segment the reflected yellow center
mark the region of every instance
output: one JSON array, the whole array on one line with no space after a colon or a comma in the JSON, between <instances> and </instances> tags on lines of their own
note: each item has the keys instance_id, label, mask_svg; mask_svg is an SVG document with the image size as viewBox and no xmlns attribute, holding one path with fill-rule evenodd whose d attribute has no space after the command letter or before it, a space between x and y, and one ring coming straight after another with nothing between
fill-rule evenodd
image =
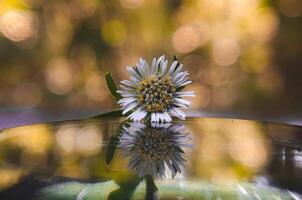
<instances>
[{"instance_id":1,"label":"reflected yellow center","mask_svg":"<svg viewBox=\"0 0 302 200\"><path fill-rule=\"evenodd\" d=\"M137 139L136 143L134 144L134 148L144 159L151 160L157 160L162 161L166 159L174 150L173 145L173 141L171 141L171 135L168 134L164 131L156 129L146 129L143 135Z\"/></svg>"}]
</instances>

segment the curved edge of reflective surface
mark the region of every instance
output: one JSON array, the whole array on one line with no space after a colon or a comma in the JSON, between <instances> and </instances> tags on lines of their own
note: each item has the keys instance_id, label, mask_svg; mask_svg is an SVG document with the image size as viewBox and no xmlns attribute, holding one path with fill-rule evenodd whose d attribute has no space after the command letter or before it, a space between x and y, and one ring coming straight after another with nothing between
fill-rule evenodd
<instances>
[{"instance_id":1,"label":"curved edge of reflective surface","mask_svg":"<svg viewBox=\"0 0 302 200\"><path fill-rule=\"evenodd\" d=\"M0 199L21 199L47 198L51 193L51 199L63 199L69 195L76 195L76 199L95 199L99 194L99 199L112 199L116 198L141 199L147 198L176 199L181 196L184 200L197 198L210 199L214 197L225 199L234 199L255 198L255 194L264 199L270 199L274 196L284 199L297 199L302 191L302 128L297 126L258 122L254 121L216 118L193 118L186 121L177 121L173 123L155 127L138 123L125 123L123 118L102 118L94 119L31 125L3 130L0 135ZM203 195L197 197L193 195Z\"/></svg>"}]
</instances>

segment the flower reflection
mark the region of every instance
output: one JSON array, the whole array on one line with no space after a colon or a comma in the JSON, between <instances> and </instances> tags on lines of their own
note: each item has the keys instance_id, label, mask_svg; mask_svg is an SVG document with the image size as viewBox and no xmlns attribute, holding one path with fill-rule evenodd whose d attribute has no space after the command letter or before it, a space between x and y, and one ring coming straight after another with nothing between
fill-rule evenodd
<instances>
[{"instance_id":1,"label":"flower reflection","mask_svg":"<svg viewBox=\"0 0 302 200\"><path fill-rule=\"evenodd\" d=\"M181 169L185 164L185 153L181 147L192 147L191 138L185 129L185 125L177 125L165 124L153 126L154 125L148 126L137 122L135 123L130 123L123 127L123 132L119 139L119 146L122 150L123 155L130 158L128 167L140 176L150 175L161 178L166 177L167 173L171 172L173 179L177 173L181 173Z\"/></svg>"}]
</instances>

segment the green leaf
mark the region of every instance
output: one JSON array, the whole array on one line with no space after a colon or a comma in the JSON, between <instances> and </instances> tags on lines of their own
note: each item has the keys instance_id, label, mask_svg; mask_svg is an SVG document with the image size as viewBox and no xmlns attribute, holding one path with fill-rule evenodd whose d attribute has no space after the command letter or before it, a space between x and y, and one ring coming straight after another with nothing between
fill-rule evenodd
<instances>
[{"instance_id":1,"label":"green leaf","mask_svg":"<svg viewBox=\"0 0 302 200\"><path fill-rule=\"evenodd\" d=\"M110 73L108 71L105 75L105 78L107 86L115 100L118 100L122 98L122 96L118 93L117 92L118 89Z\"/></svg>"},{"instance_id":2,"label":"green leaf","mask_svg":"<svg viewBox=\"0 0 302 200\"><path fill-rule=\"evenodd\" d=\"M120 117L124 116L122 114L122 110L117 109L119 110L114 110L99 114L99 115L92 116L91 118L95 118L108 117Z\"/></svg>"},{"instance_id":3,"label":"green leaf","mask_svg":"<svg viewBox=\"0 0 302 200\"><path fill-rule=\"evenodd\" d=\"M123 121L119 126L119 130L117 134L111 136L109 143L106 149L105 161L107 165L111 165L110 164L114 156L117 146L119 142L119 137L122 133L122 129L123 127L127 122L128 121Z\"/></svg>"},{"instance_id":4,"label":"green leaf","mask_svg":"<svg viewBox=\"0 0 302 200\"><path fill-rule=\"evenodd\" d=\"M107 165L111 165L110 164L113 158L117 145L119 141L119 140L118 136L113 136L110 138L109 145L108 143L106 154L105 161Z\"/></svg>"}]
</instances>

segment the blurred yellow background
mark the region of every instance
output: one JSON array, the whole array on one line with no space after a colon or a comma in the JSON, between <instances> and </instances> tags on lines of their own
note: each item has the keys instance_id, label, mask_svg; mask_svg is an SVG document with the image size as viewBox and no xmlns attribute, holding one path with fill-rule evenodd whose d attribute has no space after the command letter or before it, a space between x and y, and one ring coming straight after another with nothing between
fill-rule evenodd
<instances>
[{"instance_id":1,"label":"blurred yellow background","mask_svg":"<svg viewBox=\"0 0 302 200\"><path fill-rule=\"evenodd\" d=\"M175 54L190 73L194 82L189 87L197 92L197 97L193 101L193 109L202 109L212 111L232 111L281 114L290 113L299 113L302 109L301 77L302 27L302 1L294 0L172 0L165 1L151 0L1 0L0 8L0 107L32 106L61 109L83 110L88 109L109 109L116 106L106 88L103 77L105 72L110 71L117 81L127 77L126 66L135 64L141 56L150 62L153 57L165 54L171 61Z\"/></svg>"}]
</instances>

